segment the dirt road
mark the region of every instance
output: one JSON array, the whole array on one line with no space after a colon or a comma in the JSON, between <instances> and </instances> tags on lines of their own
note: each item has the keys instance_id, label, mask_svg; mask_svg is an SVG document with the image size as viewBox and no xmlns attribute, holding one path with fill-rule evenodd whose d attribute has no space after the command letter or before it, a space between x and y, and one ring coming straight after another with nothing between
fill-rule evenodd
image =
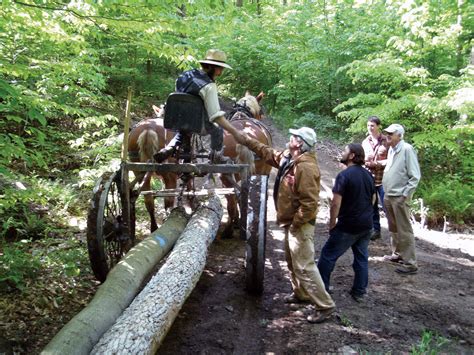
<instances>
[{"instance_id":1,"label":"dirt road","mask_svg":"<svg viewBox=\"0 0 474 355\"><path fill-rule=\"evenodd\" d=\"M206 268L197 286L185 304L158 354L197 353L205 354L252 353L306 353L348 351L390 352L397 353L410 351L413 346L419 344L423 331L433 331L449 341L445 344L442 338L433 339L432 347L439 345L441 351L457 353L472 353L474 334L473 324L474 310L474 258L457 250L443 249L423 240L417 240L417 248L420 270L416 276L402 276L395 273L395 267L382 261L382 256L389 252L388 230L384 230L382 240L371 243L370 250L368 295L363 303L356 303L348 294L353 277L351 252L346 253L338 262L332 276L333 296L338 308L337 316L326 323L315 325L307 323L304 316L311 311L308 307L293 311L283 301L283 297L291 291L283 249L283 231L276 225L273 201L269 198L268 227L264 292L261 297L249 296L244 289L244 243L240 240L217 240L211 247L210 254ZM319 144L317 152L324 185L330 188L339 168L327 146ZM329 217L326 192L322 190L322 197L315 234L315 249L317 258L328 235L327 221ZM272 126L275 148L283 148L287 137Z\"/></svg>"}]
</instances>

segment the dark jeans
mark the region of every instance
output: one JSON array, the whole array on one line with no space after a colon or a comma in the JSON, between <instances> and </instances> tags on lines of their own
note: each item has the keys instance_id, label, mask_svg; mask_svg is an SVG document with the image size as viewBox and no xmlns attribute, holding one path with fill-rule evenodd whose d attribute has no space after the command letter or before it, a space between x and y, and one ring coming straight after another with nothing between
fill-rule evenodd
<instances>
[{"instance_id":1,"label":"dark jeans","mask_svg":"<svg viewBox=\"0 0 474 355\"><path fill-rule=\"evenodd\" d=\"M207 131L211 138L210 148L213 150L220 151L223 147L223 130L220 126L216 126L212 124L206 126ZM179 146L184 145L190 146L191 133L187 133L180 130L173 138L167 146L168 147Z\"/></svg>"},{"instance_id":2,"label":"dark jeans","mask_svg":"<svg viewBox=\"0 0 474 355\"><path fill-rule=\"evenodd\" d=\"M360 233L352 234L344 232L335 227L329 233L329 237L322 250L318 265L321 276L327 290L329 290L330 280L330 276L339 257L344 254L347 249L351 247L354 255L353 268L355 275L352 290L354 294L359 295L365 294L368 283L368 246L371 236L372 230L367 230Z\"/></svg>"},{"instance_id":3,"label":"dark jeans","mask_svg":"<svg viewBox=\"0 0 474 355\"><path fill-rule=\"evenodd\" d=\"M373 222L373 226L375 231L380 231L381 229L380 222L379 201L382 203L382 208L385 210L383 206L384 196L384 190L382 185L378 186L376 186L376 192L377 190L376 198L376 202L374 205Z\"/></svg>"}]
</instances>

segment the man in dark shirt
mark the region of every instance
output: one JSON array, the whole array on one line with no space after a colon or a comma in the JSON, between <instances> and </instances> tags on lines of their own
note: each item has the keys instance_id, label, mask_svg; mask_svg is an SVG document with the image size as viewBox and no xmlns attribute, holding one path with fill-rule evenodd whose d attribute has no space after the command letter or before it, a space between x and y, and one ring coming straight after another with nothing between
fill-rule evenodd
<instances>
[{"instance_id":1,"label":"man in dark shirt","mask_svg":"<svg viewBox=\"0 0 474 355\"><path fill-rule=\"evenodd\" d=\"M364 161L364 150L361 144L352 144L346 146L340 161L348 167L338 174L333 189L333 198L330 210L329 237L322 250L318 265L321 276L327 290L329 290L330 276L339 257L344 254L347 249L351 246L354 256L353 267L355 274L354 282L350 293L356 301L361 301L366 291L368 283L368 246L372 232L373 224L373 211L375 200L375 187L372 175L363 167Z\"/></svg>"}]
</instances>

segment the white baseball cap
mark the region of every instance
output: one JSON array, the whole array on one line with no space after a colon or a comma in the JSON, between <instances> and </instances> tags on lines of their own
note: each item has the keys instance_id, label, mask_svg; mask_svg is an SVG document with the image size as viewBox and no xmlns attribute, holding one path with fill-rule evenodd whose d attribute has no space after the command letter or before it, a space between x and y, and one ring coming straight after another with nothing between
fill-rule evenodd
<instances>
[{"instance_id":1,"label":"white baseball cap","mask_svg":"<svg viewBox=\"0 0 474 355\"><path fill-rule=\"evenodd\" d=\"M402 125L398 124L394 123L396 124L392 124L382 131L384 131L390 133L395 133L395 132L401 135L404 135L404 129Z\"/></svg>"},{"instance_id":2,"label":"white baseball cap","mask_svg":"<svg viewBox=\"0 0 474 355\"><path fill-rule=\"evenodd\" d=\"M296 136L300 137L306 143L311 147L312 147L316 144L317 138L316 134L314 130L308 127L302 127L298 129L289 129L289 133Z\"/></svg>"}]
</instances>

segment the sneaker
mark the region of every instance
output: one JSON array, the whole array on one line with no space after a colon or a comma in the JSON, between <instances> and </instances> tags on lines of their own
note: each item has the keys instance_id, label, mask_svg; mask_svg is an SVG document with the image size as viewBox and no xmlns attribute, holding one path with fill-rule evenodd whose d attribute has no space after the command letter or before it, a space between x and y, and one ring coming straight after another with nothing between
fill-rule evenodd
<instances>
[{"instance_id":1,"label":"sneaker","mask_svg":"<svg viewBox=\"0 0 474 355\"><path fill-rule=\"evenodd\" d=\"M400 274L403 275L410 275L417 274L418 270L417 268L413 267L405 267L401 268L397 268L395 271Z\"/></svg>"},{"instance_id":2,"label":"sneaker","mask_svg":"<svg viewBox=\"0 0 474 355\"><path fill-rule=\"evenodd\" d=\"M374 230L372 234L370 240L373 241L381 238L381 231L379 230Z\"/></svg>"},{"instance_id":3,"label":"sneaker","mask_svg":"<svg viewBox=\"0 0 474 355\"><path fill-rule=\"evenodd\" d=\"M403 261L403 260L399 255L395 255L394 254L390 255L384 255L383 259L386 261L396 263L402 263Z\"/></svg>"},{"instance_id":4,"label":"sneaker","mask_svg":"<svg viewBox=\"0 0 474 355\"><path fill-rule=\"evenodd\" d=\"M284 297L284 302L288 304L309 303L308 302L310 301L306 300L302 300L299 298L293 293L291 293L291 294Z\"/></svg>"},{"instance_id":5,"label":"sneaker","mask_svg":"<svg viewBox=\"0 0 474 355\"><path fill-rule=\"evenodd\" d=\"M362 303L364 300L364 294L360 294L356 293L352 290L350 290L349 293L354 300L358 303Z\"/></svg>"},{"instance_id":6,"label":"sneaker","mask_svg":"<svg viewBox=\"0 0 474 355\"><path fill-rule=\"evenodd\" d=\"M336 309L335 307L327 309L314 311L316 312L315 313L307 317L307 321L310 323L321 323L327 320L332 316Z\"/></svg>"}]
</instances>

